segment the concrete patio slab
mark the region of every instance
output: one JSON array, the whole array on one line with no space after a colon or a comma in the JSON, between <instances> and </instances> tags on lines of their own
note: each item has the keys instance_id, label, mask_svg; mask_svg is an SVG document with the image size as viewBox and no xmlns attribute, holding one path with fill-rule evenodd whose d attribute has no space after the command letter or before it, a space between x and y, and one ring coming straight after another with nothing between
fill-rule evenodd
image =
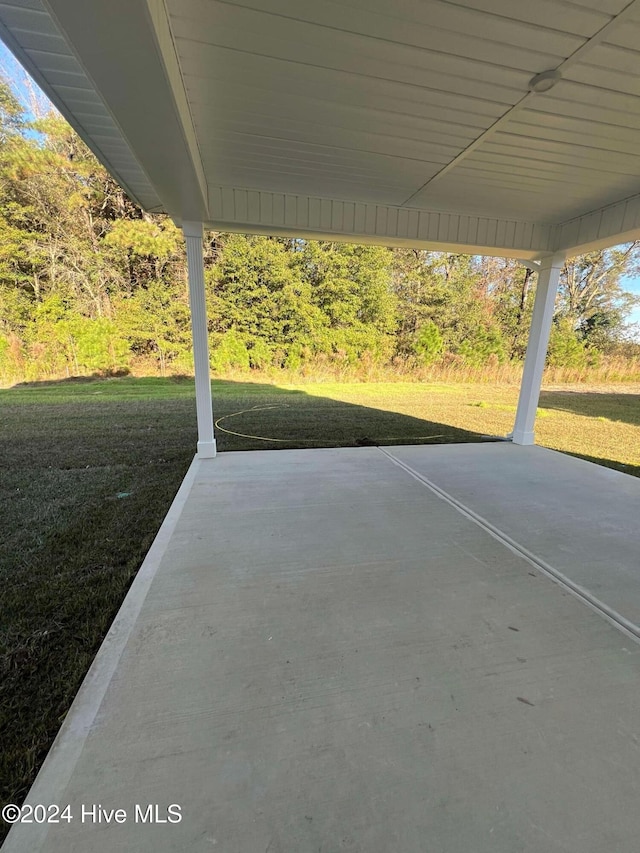
<instances>
[{"instance_id":1,"label":"concrete patio slab","mask_svg":"<svg viewBox=\"0 0 640 853\"><path fill-rule=\"evenodd\" d=\"M557 452L536 446L520 447L507 443L486 444L481 454L474 445L434 446L428 454L413 446L393 448L393 456L488 522L636 626L640 625L640 479Z\"/></svg>"},{"instance_id":2,"label":"concrete patio slab","mask_svg":"<svg viewBox=\"0 0 640 853\"><path fill-rule=\"evenodd\" d=\"M636 853L639 830L640 764L640 645L538 571L375 447L354 449L229 453L194 465L29 796L29 802L70 804L70 823L16 826L3 849L8 853L138 852L313 853L346 850L365 853L563 851ZM535 485L538 457L552 456L550 490L565 476L550 452L509 447ZM417 468L450 447L392 449ZM481 468L496 445L464 446L470 455L447 464ZM586 503L600 500L596 487L601 472L588 464L583 475ZM171 804L181 806L179 823L140 822L150 804L165 821ZM627 559L626 533L610 534L610 551L621 564ZM580 530L581 518L569 511L565 521L568 537ZM124 810L121 824L105 821L112 808Z\"/></svg>"}]
</instances>

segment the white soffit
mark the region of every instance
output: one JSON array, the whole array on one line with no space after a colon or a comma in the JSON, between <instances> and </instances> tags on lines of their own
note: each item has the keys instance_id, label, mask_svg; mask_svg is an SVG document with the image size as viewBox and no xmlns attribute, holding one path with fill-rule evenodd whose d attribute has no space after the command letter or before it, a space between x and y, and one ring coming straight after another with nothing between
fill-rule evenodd
<instances>
[{"instance_id":1,"label":"white soffit","mask_svg":"<svg viewBox=\"0 0 640 853\"><path fill-rule=\"evenodd\" d=\"M0 0L0 20L8 43L119 180L147 207L155 207L153 191L174 218L203 219L215 227L270 233L295 233L536 257L560 249L605 244L638 235L640 183L640 0L302 0ZM535 95L527 90L532 76L558 68L562 78L550 92ZM135 168L148 187L131 186Z\"/></svg>"}]
</instances>

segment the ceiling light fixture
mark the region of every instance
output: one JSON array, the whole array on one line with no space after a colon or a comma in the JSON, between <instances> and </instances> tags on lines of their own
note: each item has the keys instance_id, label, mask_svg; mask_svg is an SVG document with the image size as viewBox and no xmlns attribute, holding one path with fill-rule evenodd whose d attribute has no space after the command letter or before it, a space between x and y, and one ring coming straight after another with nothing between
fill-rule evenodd
<instances>
[{"instance_id":1,"label":"ceiling light fixture","mask_svg":"<svg viewBox=\"0 0 640 853\"><path fill-rule=\"evenodd\" d=\"M555 86L557 82L561 79L561 73L557 70L549 70L536 75L530 80L528 85L529 91L536 93L543 93L548 91Z\"/></svg>"}]
</instances>

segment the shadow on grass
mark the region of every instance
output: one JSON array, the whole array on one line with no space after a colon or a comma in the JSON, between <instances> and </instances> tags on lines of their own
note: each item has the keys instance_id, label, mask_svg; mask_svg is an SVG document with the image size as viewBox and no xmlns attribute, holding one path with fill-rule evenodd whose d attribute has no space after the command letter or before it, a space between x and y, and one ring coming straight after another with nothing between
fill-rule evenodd
<instances>
[{"instance_id":1,"label":"shadow on grass","mask_svg":"<svg viewBox=\"0 0 640 853\"><path fill-rule=\"evenodd\" d=\"M195 450L196 434L193 378L125 378L85 381L66 380L18 386L0 394L12 438L9 453L12 466L37 464L65 469L124 464L186 463ZM281 449L411 443L452 443L492 440L489 436L437 422L345 402L261 383L213 380L212 387L219 450Z\"/></svg>"},{"instance_id":2,"label":"shadow on grass","mask_svg":"<svg viewBox=\"0 0 640 853\"><path fill-rule=\"evenodd\" d=\"M632 393L606 393L575 391L543 391L540 396L540 409L553 409L607 421L628 423L632 425L640 425L640 395Z\"/></svg>"},{"instance_id":3,"label":"shadow on grass","mask_svg":"<svg viewBox=\"0 0 640 853\"><path fill-rule=\"evenodd\" d=\"M214 404L217 441L220 451L239 450L369 446L403 444L461 443L496 440L492 437L439 422L309 394L302 390L223 382L215 382L214 387Z\"/></svg>"},{"instance_id":4,"label":"shadow on grass","mask_svg":"<svg viewBox=\"0 0 640 853\"><path fill-rule=\"evenodd\" d=\"M0 620L0 725L3 747L0 757L1 801L22 803L96 652L179 487L195 451L196 427L193 379L126 378L32 383L0 392L3 416L0 428L0 497L4 509L0 517L0 581L4 593ZM483 440L481 435L448 425L262 384L214 381L213 388L220 450L349 446L380 444L462 442Z\"/></svg>"}]
</instances>

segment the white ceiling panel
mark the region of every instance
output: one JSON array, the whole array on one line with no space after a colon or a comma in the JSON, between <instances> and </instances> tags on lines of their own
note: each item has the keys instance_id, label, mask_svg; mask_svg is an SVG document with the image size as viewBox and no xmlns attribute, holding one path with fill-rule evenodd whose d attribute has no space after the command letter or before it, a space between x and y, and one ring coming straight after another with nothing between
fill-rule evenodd
<instances>
[{"instance_id":1,"label":"white ceiling panel","mask_svg":"<svg viewBox=\"0 0 640 853\"><path fill-rule=\"evenodd\" d=\"M608 92L618 98L618 93L640 97L640 79L624 71L585 63L581 63L572 67L568 73L566 79L587 87L591 90L601 91L605 99ZM637 53L634 58L638 61Z\"/></svg>"},{"instance_id":2,"label":"white ceiling panel","mask_svg":"<svg viewBox=\"0 0 640 853\"><path fill-rule=\"evenodd\" d=\"M606 38L606 44L616 47L626 48L635 53L640 43L640 20L633 20L626 23L624 27L620 27L613 33Z\"/></svg>"},{"instance_id":3,"label":"white ceiling panel","mask_svg":"<svg viewBox=\"0 0 640 853\"><path fill-rule=\"evenodd\" d=\"M570 145L553 141L525 138L521 141L505 133L496 133L490 141L475 152L476 157L502 162L506 162L510 159L517 159L540 166L548 167L560 172L566 167L573 167L613 174L640 175L640 157L620 153L613 158L609 152L586 146Z\"/></svg>"},{"instance_id":4,"label":"white ceiling panel","mask_svg":"<svg viewBox=\"0 0 640 853\"><path fill-rule=\"evenodd\" d=\"M477 220L480 246L520 251L513 241L525 233L537 235L522 251L551 251L554 235L591 234L609 240L616 221L603 213L606 235L593 225L562 228L562 222L621 204L620 222L637 224L630 198L640 191L640 0L359 0L135 0L109 0L0 0L0 33L115 174L138 193L147 180L151 195L144 203L155 210L161 203L177 220L209 203L210 222L235 228L269 227L264 199L272 212L297 209L296 217L273 219L273 227L316 227L299 212L322 208L322 227L334 233L350 221L355 234L379 237L455 242L456 227L468 236L467 219ZM546 94L529 92L533 75L556 69L560 81ZM354 215L342 219L342 206Z\"/></svg>"},{"instance_id":5,"label":"white ceiling panel","mask_svg":"<svg viewBox=\"0 0 640 853\"><path fill-rule=\"evenodd\" d=\"M508 125L508 133L536 139L536 138L553 140L583 147L596 148L605 151L637 154L637 132L633 129L602 122L595 125L585 120L577 119L567 116L532 111L522 112Z\"/></svg>"},{"instance_id":6,"label":"white ceiling panel","mask_svg":"<svg viewBox=\"0 0 640 853\"><path fill-rule=\"evenodd\" d=\"M220 92L237 94L236 104L241 105L244 94L248 89L265 104L287 104L290 98L302 99L297 115L314 114L315 104L321 102L338 112L347 109L355 111L367 111L371 116L371 128L376 129L373 114L387 113L394 121L396 117L434 119L476 127L480 133L504 114L504 107L499 104L412 86L402 86L363 77L351 77L304 67L296 69L296 74L287 73L273 62L254 63L248 58L229 53L225 62L218 63L215 73L200 66L184 72L184 80L194 117L208 125L219 113L209 109L207 93L216 90Z\"/></svg>"},{"instance_id":7,"label":"white ceiling panel","mask_svg":"<svg viewBox=\"0 0 640 853\"><path fill-rule=\"evenodd\" d=\"M212 2L207 8L212 35L203 39L202 21L176 18L173 28L181 56L195 49L181 42L210 45L317 67L325 67L361 75L439 88L444 77L446 89L458 79L476 85L485 84L490 93L495 89L496 100L510 104L514 98L509 89L520 93L531 75L530 70L504 66L488 56L484 61L437 50L400 44L382 39L279 17L277 31L269 35L269 28L273 23L273 15L244 9L236 9L221 3ZM475 97L476 91L464 92Z\"/></svg>"},{"instance_id":8,"label":"white ceiling panel","mask_svg":"<svg viewBox=\"0 0 640 853\"><path fill-rule=\"evenodd\" d=\"M532 107L518 115L535 114L542 114L564 118L574 118L586 123L594 130L608 132L607 127L620 127L635 130L640 129L640 111L636 110L632 112L624 109L611 108L601 104L596 107L590 104L580 103L563 98L555 97L555 88L552 93L541 98L532 101Z\"/></svg>"},{"instance_id":9,"label":"white ceiling panel","mask_svg":"<svg viewBox=\"0 0 640 853\"><path fill-rule=\"evenodd\" d=\"M315 142L323 138L323 144L348 144L356 150L361 149L387 153L386 146L390 144L408 147L406 156L418 156L425 151L423 146L429 144L452 147L458 150L471 142L475 137L471 128L439 122L424 121L422 127L417 126L399 127L389 120L376 122L376 131L371 130L370 118L353 116L347 125L329 123L329 119L337 122L341 118L332 113L323 123L321 110L316 111L313 121L299 119L294 110L286 110L287 104L273 103L274 109L264 113L265 105L256 101L254 108L245 112L232 105L224 113L224 117L201 125L203 139L216 132L233 132L271 138L298 139Z\"/></svg>"},{"instance_id":10,"label":"white ceiling panel","mask_svg":"<svg viewBox=\"0 0 640 853\"><path fill-rule=\"evenodd\" d=\"M513 41L508 38L499 18L490 18L488 37L481 37L477 27L479 19L487 30L487 17L473 14L470 19L462 17L463 10L455 4L437 3L422 4L402 2L366 2L362 8L328 0L302 0L294 4L287 0L251 0L247 3L227 2L223 0L190 0L189 4L173 2L170 10L172 27L184 37L185 27L190 25L201 38L206 26L220 14L221 6L227 6L231 15L245 9L267 13L280 27L285 21L304 22L333 33L354 33L403 48L410 46L499 64L505 67L534 70L559 63L564 57L584 43L584 37L556 33L552 41L540 39L540 44L533 44L530 26L521 27L516 33L512 23L506 22Z\"/></svg>"},{"instance_id":11,"label":"white ceiling panel","mask_svg":"<svg viewBox=\"0 0 640 853\"><path fill-rule=\"evenodd\" d=\"M208 100L204 91L190 99L192 110L199 114L202 128L207 133L223 121L260 127L269 123L294 122L302 126L316 122L324 127L337 127L379 135L389 135L418 141L431 138L434 133L444 138L455 137L459 144L467 144L476 138L486 125L486 120L466 114L462 116L449 109L432 106L425 110L426 115L401 113L398 103L380 104L376 107L358 106L288 93L286 98L269 96L267 90L235 84L233 92L222 86L215 87ZM462 117L465 123L454 120ZM312 118L304 118L307 111ZM208 103L210 110L203 109Z\"/></svg>"},{"instance_id":12,"label":"white ceiling panel","mask_svg":"<svg viewBox=\"0 0 640 853\"><path fill-rule=\"evenodd\" d=\"M465 0L462 6L497 16L539 26L542 21L551 29L558 14L559 4L554 0L498 0ZM610 19L627 5L628 0L594 1L590 4L565 3L562 9L562 30L587 37L607 23Z\"/></svg>"},{"instance_id":13,"label":"white ceiling panel","mask_svg":"<svg viewBox=\"0 0 640 853\"><path fill-rule=\"evenodd\" d=\"M226 79L231 86L235 77L241 83L260 82L261 86L277 87L273 92L285 92L309 85L312 94L332 95L340 100L339 89L348 88L350 98L355 94L367 99L364 103L374 103L376 94L391 96L421 103L429 92L433 92L433 101L472 113L500 115L525 93L514 88L462 77L451 78L446 75L402 72L378 66L369 68L370 73L360 73L356 61L346 59L327 64L315 64L300 55L299 60L240 51L229 47L182 40L177 42L181 64L187 83L191 76L207 80Z\"/></svg>"},{"instance_id":14,"label":"white ceiling panel","mask_svg":"<svg viewBox=\"0 0 640 853\"><path fill-rule=\"evenodd\" d=\"M616 71L634 77L638 69L638 56L637 49L617 46L610 44L604 43L594 47L589 53L588 60L584 65L588 67L594 67L604 71ZM640 46L640 27L634 27L637 39L636 47Z\"/></svg>"},{"instance_id":15,"label":"white ceiling panel","mask_svg":"<svg viewBox=\"0 0 640 853\"><path fill-rule=\"evenodd\" d=\"M602 111L615 110L622 113L627 113L634 118L638 115L640 101L636 95L627 91L616 90L600 85L596 85L595 81L590 83L585 80L575 79L583 76L581 69L587 66L579 66L569 71L566 78L561 80L553 90L554 97L593 109L591 115L594 122L599 122ZM544 95L535 98L543 103L545 99Z\"/></svg>"},{"instance_id":16,"label":"white ceiling panel","mask_svg":"<svg viewBox=\"0 0 640 853\"><path fill-rule=\"evenodd\" d=\"M393 4L385 0L303 0L293 3L288 0L250 0L246 3L229 0L233 6L246 5L279 14L320 22L339 28L348 20L357 32L366 25L362 19L376 16L378 21L384 21L387 37L394 38L408 26L460 34L493 43L529 50L537 38L542 50L559 57L565 57L582 45L587 34L575 33L571 26L570 8L556 1L556 16L549 27L547 17L540 14L536 24L477 11L464 2L456 3L445 0L428 0L424 3L413 0L394 0ZM179 1L172 0L172 8Z\"/></svg>"},{"instance_id":17,"label":"white ceiling panel","mask_svg":"<svg viewBox=\"0 0 640 853\"><path fill-rule=\"evenodd\" d=\"M255 154L276 152L286 154L292 145L308 154L312 152L323 159L330 157L333 162L340 162L339 153L346 152L349 160L362 161L362 156L372 155L379 158L395 158L392 168L399 169L406 162L445 165L458 149L443 142L433 143L427 141L417 142L402 140L395 137L383 137L335 129L325 129L323 146L318 146L315 142L314 126L306 125L301 129L294 125L289 128L275 124L271 132L263 127L260 134L248 126L246 130L237 130L239 124L235 123L227 128L221 126L206 136L206 141L201 142L200 151L211 150L253 150ZM389 164L386 159L379 160L377 165L386 170Z\"/></svg>"},{"instance_id":18,"label":"white ceiling panel","mask_svg":"<svg viewBox=\"0 0 640 853\"><path fill-rule=\"evenodd\" d=\"M426 172L435 173L438 169L438 164L418 164L404 161L394 164L394 171L381 169L378 160L370 156L363 155L356 159L344 158L339 161L310 152L299 151L300 149L283 152L279 150L259 151L247 146L230 146L223 150L203 148L203 159L215 169L224 159L237 161L239 165L244 162L258 168L262 164L271 168L275 165L279 166L285 175L288 169L298 168L307 169L310 173L321 170L323 174L343 174L358 175L373 183L386 181L411 185Z\"/></svg>"},{"instance_id":19,"label":"white ceiling panel","mask_svg":"<svg viewBox=\"0 0 640 853\"><path fill-rule=\"evenodd\" d=\"M69 55L68 47L65 41L60 35L49 32L48 33L36 32L26 29L18 29L22 48L27 53L32 50L54 53L67 56ZM0 12L3 8L3 4L0 4Z\"/></svg>"},{"instance_id":20,"label":"white ceiling panel","mask_svg":"<svg viewBox=\"0 0 640 853\"><path fill-rule=\"evenodd\" d=\"M9 3L0 3L0 12L3 24L14 33L26 32L41 33L45 34L53 32L55 35L55 29L52 25L51 18L42 3L38 2L33 2L13 4Z\"/></svg>"},{"instance_id":21,"label":"white ceiling panel","mask_svg":"<svg viewBox=\"0 0 640 853\"><path fill-rule=\"evenodd\" d=\"M603 12L614 16L619 14L628 4L629 0L568 0L572 5Z\"/></svg>"},{"instance_id":22,"label":"white ceiling panel","mask_svg":"<svg viewBox=\"0 0 640 853\"><path fill-rule=\"evenodd\" d=\"M462 204L497 216L538 217L550 222L616 196L623 183L630 192L639 173L636 90L640 83L627 72L636 53L616 48L596 37L591 55L584 46L603 29L615 36L611 22L627 3L576 3L557 0L467 0L460 2L398 0L391 5L383 0L301 0L295 3L284 0L172 0L169 4L172 29L205 165L215 183L235 185L245 163L245 185L267 190L273 181L285 192L299 191L301 170L307 169L311 192L320 196L350 168L349 150L361 160L350 178L360 186L368 180L392 193L393 203L452 211ZM531 75L560 65L579 49L581 60L568 66L559 85L550 94L526 99ZM399 116L424 123L418 138L397 120ZM631 117L618 136L611 128L621 113ZM345 192L332 190L333 197L345 198ZM409 188L404 199L396 193Z\"/></svg>"}]
</instances>

